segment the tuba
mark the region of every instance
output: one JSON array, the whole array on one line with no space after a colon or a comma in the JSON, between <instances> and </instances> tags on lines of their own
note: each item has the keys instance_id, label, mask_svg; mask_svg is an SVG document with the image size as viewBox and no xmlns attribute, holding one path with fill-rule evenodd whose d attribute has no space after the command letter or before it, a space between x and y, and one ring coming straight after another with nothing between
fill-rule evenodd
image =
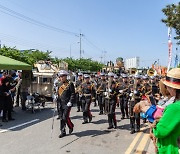
<instances>
[{"instance_id":1,"label":"tuba","mask_svg":"<svg viewBox=\"0 0 180 154\"><path fill-rule=\"evenodd\" d=\"M147 75L149 76L153 76L157 75L156 69L155 71L153 68L151 68L147 70Z\"/></svg>"},{"instance_id":2,"label":"tuba","mask_svg":"<svg viewBox=\"0 0 180 154\"><path fill-rule=\"evenodd\" d=\"M136 74L137 70L136 68L131 68L130 73L131 74Z\"/></svg>"}]
</instances>

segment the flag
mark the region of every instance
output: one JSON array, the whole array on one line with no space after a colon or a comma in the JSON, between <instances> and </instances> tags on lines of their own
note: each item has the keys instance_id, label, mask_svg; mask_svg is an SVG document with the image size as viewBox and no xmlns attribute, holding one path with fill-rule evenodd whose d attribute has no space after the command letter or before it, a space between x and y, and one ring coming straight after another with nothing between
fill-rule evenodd
<instances>
[{"instance_id":1,"label":"flag","mask_svg":"<svg viewBox=\"0 0 180 154\"><path fill-rule=\"evenodd\" d=\"M171 66L172 56L172 43L171 38L172 28L169 27L168 30L168 65L167 70L168 72Z\"/></svg>"},{"instance_id":2,"label":"flag","mask_svg":"<svg viewBox=\"0 0 180 154\"><path fill-rule=\"evenodd\" d=\"M174 67L175 69L178 65L178 55L176 53L175 60Z\"/></svg>"}]
</instances>

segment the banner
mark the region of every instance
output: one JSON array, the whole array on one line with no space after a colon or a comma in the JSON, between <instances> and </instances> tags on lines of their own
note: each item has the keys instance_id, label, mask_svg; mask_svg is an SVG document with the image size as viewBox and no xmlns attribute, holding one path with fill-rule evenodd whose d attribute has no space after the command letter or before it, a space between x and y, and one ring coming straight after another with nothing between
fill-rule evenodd
<instances>
[{"instance_id":1,"label":"banner","mask_svg":"<svg viewBox=\"0 0 180 154\"><path fill-rule=\"evenodd\" d=\"M172 28L169 27L168 30L168 63L167 72L168 72L171 66L172 56L172 42L171 38Z\"/></svg>"},{"instance_id":2,"label":"banner","mask_svg":"<svg viewBox=\"0 0 180 154\"><path fill-rule=\"evenodd\" d=\"M174 68L178 67L178 48L176 48L176 53L175 57Z\"/></svg>"}]
</instances>

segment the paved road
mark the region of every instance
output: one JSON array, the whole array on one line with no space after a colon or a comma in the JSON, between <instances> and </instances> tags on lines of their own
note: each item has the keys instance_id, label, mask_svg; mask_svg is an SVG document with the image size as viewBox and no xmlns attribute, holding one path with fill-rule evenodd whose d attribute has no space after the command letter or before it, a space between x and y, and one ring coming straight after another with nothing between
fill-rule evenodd
<instances>
[{"instance_id":1,"label":"paved road","mask_svg":"<svg viewBox=\"0 0 180 154\"><path fill-rule=\"evenodd\" d=\"M0 127L0 153L5 154L66 154L68 153L73 154L108 154L141 153L153 153L153 147L150 141L148 134L148 130L146 125L142 125L142 131L138 133L131 135L129 132L129 119L120 120L120 108L116 109L117 113L118 128L116 129L108 130L107 117L106 115L98 115L98 107L94 107L91 105L92 110L93 118L92 122L84 125L82 125L82 112L76 112L76 107L72 107L71 118L75 126L73 134L60 139L58 136L60 132L59 129L59 120L55 119L54 123L54 127L51 138L53 107L53 103L47 103L47 105L44 109L40 111L38 110L33 114L29 111L22 112L19 108L15 108L15 113L12 113L16 120L7 123L3 123L3 127Z\"/></svg>"}]
</instances>

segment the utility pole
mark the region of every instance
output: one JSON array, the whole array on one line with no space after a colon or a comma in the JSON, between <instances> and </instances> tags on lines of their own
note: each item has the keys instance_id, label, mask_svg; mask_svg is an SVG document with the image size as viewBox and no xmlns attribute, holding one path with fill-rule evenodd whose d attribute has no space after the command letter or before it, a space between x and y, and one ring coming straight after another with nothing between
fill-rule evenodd
<instances>
[{"instance_id":1,"label":"utility pole","mask_svg":"<svg viewBox=\"0 0 180 154\"><path fill-rule=\"evenodd\" d=\"M102 63L102 60L103 56L100 56L100 60L101 58L100 62Z\"/></svg>"},{"instance_id":2,"label":"utility pole","mask_svg":"<svg viewBox=\"0 0 180 154\"><path fill-rule=\"evenodd\" d=\"M104 56L104 65L105 63L105 54L108 52L104 51L103 50Z\"/></svg>"},{"instance_id":3,"label":"utility pole","mask_svg":"<svg viewBox=\"0 0 180 154\"><path fill-rule=\"evenodd\" d=\"M71 57L71 44L70 46L70 59Z\"/></svg>"},{"instance_id":4,"label":"utility pole","mask_svg":"<svg viewBox=\"0 0 180 154\"><path fill-rule=\"evenodd\" d=\"M80 34L80 43L79 41L80 45L80 60L82 57L82 53L81 44L81 40L84 35L81 33Z\"/></svg>"}]
</instances>

